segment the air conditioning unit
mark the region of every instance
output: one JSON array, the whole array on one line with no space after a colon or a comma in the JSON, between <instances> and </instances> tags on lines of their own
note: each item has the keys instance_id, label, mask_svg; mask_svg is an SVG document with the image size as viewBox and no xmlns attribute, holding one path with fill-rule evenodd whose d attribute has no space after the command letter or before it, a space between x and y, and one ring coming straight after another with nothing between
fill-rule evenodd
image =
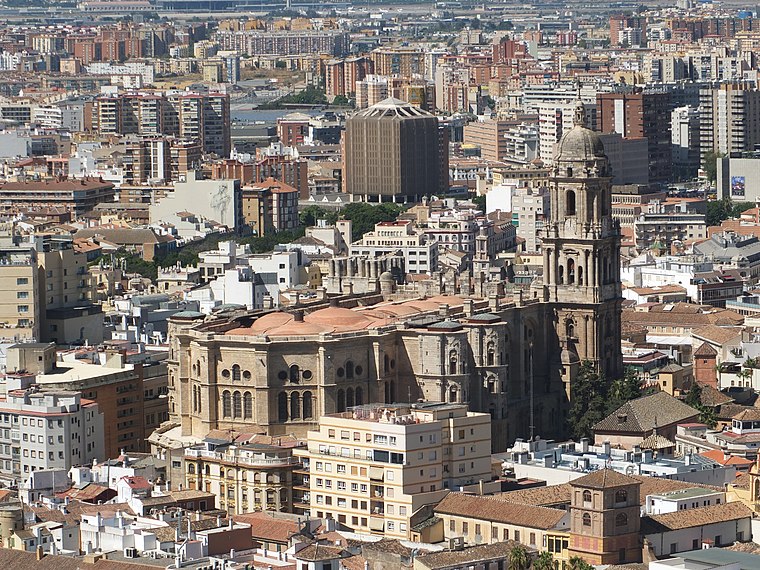
<instances>
[{"instance_id":1,"label":"air conditioning unit","mask_svg":"<svg viewBox=\"0 0 760 570\"><path fill-rule=\"evenodd\" d=\"M464 537L453 537L449 539L449 550L454 551L464 550Z\"/></svg>"}]
</instances>

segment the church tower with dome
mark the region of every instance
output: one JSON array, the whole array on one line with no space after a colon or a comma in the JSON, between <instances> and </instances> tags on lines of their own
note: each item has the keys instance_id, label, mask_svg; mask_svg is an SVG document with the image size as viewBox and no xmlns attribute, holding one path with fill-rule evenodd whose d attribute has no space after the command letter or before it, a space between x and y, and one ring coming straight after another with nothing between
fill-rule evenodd
<instances>
[{"instance_id":1,"label":"church tower with dome","mask_svg":"<svg viewBox=\"0 0 760 570\"><path fill-rule=\"evenodd\" d=\"M575 110L574 126L562 136L556 147L552 177L550 181L550 221L545 225L543 237L543 281L539 285L544 302L551 304L557 340L560 348L561 374L569 400L570 383L582 361L589 360L608 378L619 378L623 372L620 344L621 310L620 259L620 224L612 217L611 196L611 172L603 145L597 134L585 126L585 109L579 100Z\"/></svg>"}]
</instances>

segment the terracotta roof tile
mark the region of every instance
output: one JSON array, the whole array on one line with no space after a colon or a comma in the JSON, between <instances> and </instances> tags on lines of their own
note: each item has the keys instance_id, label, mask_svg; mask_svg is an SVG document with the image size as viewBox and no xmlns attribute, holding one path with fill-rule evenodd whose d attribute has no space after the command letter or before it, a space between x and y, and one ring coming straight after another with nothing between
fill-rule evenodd
<instances>
[{"instance_id":1,"label":"terracotta roof tile","mask_svg":"<svg viewBox=\"0 0 760 570\"><path fill-rule=\"evenodd\" d=\"M433 509L436 515L446 514L521 526L543 529L554 529L566 515L565 511L538 506L510 504L495 498L451 492Z\"/></svg>"},{"instance_id":2,"label":"terracotta roof tile","mask_svg":"<svg viewBox=\"0 0 760 570\"><path fill-rule=\"evenodd\" d=\"M699 412L665 392L656 392L656 393L636 399L626 403L593 427L594 432L603 432L648 433L658 426L666 426L696 418Z\"/></svg>"},{"instance_id":3,"label":"terracotta roof tile","mask_svg":"<svg viewBox=\"0 0 760 570\"><path fill-rule=\"evenodd\" d=\"M586 487L598 489L611 488L624 486L637 485L641 483L636 479L618 472L612 469L601 469L574 480L570 484L574 487Z\"/></svg>"},{"instance_id":4,"label":"terracotta roof tile","mask_svg":"<svg viewBox=\"0 0 760 570\"><path fill-rule=\"evenodd\" d=\"M738 520L752 517L752 511L742 503L737 501L704 507L689 509L665 514L644 516L641 520L641 529L643 534L649 534L696 527L705 525Z\"/></svg>"},{"instance_id":5,"label":"terracotta roof tile","mask_svg":"<svg viewBox=\"0 0 760 570\"><path fill-rule=\"evenodd\" d=\"M416 561L424 567L432 569L453 567L454 566L472 565L478 561L497 560L501 559L508 560L511 550L520 543L511 540L504 542L499 542L491 544L475 546L461 550L447 551L442 551L423 555L416 558Z\"/></svg>"}]
</instances>

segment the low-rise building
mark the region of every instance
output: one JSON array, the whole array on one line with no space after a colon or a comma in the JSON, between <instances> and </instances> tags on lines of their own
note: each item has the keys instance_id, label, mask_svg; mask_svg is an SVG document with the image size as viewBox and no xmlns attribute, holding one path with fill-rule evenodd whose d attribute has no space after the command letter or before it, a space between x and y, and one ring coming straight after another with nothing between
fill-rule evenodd
<instances>
[{"instance_id":1,"label":"low-rise building","mask_svg":"<svg viewBox=\"0 0 760 570\"><path fill-rule=\"evenodd\" d=\"M715 504L697 509L688 509L662 514L644 516L641 520L641 532L650 545L655 556L659 557L711 546L725 546L740 542L746 542L752 540L752 511L742 503L736 502Z\"/></svg>"},{"instance_id":2,"label":"low-rise building","mask_svg":"<svg viewBox=\"0 0 760 570\"><path fill-rule=\"evenodd\" d=\"M300 465L299 459L293 456L293 449L301 444L296 440L289 438L278 438L288 440L287 445L276 445L264 443L255 443L256 438L251 442L239 444L208 441L185 450L185 480L188 488L202 490L219 497L219 508L231 514L241 514L259 510L289 512L293 510L293 470ZM234 400L233 405L249 406L253 403L248 400Z\"/></svg>"}]
</instances>

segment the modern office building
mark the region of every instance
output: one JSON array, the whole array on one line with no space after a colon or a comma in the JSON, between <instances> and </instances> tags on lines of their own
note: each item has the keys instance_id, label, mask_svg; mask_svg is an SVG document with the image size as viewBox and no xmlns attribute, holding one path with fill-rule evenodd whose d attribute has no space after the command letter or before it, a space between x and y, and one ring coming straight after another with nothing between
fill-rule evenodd
<instances>
[{"instance_id":1,"label":"modern office building","mask_svg":"<svg viewBox=\"0 0 760 570\"><path fill-rule=\"evenodd\" d=\"M436 117L405 102L389 98L353 115L346 122L344 149L345 188L353 200L368 201L419 202L422 196L438 194L448 189L448 147L445 130L440 127Z\"/></svg>"},{"instance_id":2,"label":"modern office building","mask_svg":"<svg viewBox=\"0 0 760 570\"><path fill-rule=\"evenodd\" d=\"M648 142L649 182L670 182L672 171L670 93L660 92L640 91L635 93L598 93L597 98L597 128L602 133L618 133L625 138L646 138Z\"/></svg>"},{"instance_id":3,"label":"modern office building","mask_svg":"<svg viewBox=\"0 0 760 570\"><path fill-rule=\"evenodd\" d=\"M411 516L422 506L437 503L450 490L459 490L462 486L491 481L490 450L491 446L489 414L469 412L466 404L422 403L416 404L373 404L357 406L342 413L322 416L317 430L308 433L308 448L305 452L297 451L308 462L309 470L308 476L311 516L322 518L332 518L356 532L383 534L388 537L407 539Z\"/></svg>"}]
</instances>

